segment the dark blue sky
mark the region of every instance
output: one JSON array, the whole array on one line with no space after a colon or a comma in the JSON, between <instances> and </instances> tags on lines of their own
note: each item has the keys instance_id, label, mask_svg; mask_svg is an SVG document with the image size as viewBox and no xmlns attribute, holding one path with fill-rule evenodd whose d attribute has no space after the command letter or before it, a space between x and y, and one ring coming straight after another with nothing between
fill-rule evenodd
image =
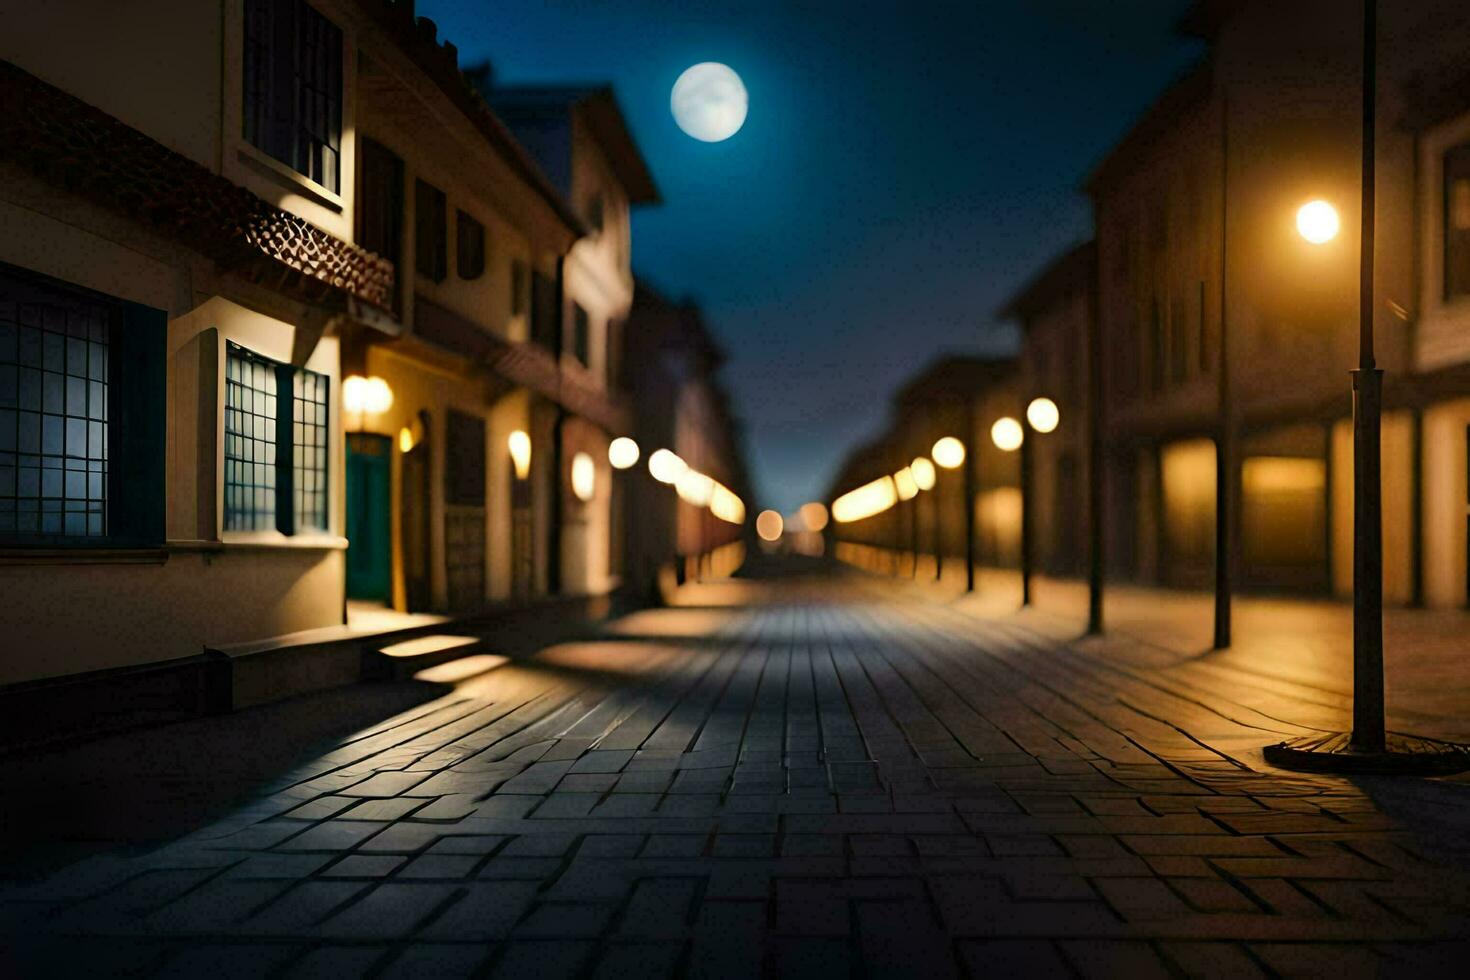
<instances>
[{"instance_id":1,"label":"dark blue sky","mask_svg":"<svg viewBox=\"0 0 1470 980\"><path fill-rule=\"evenodd\" d=\"M943 350L1009 351L1015 336L993 316L995 309L1047 259L1090 233L1090 213L1078 183L1146 105L1198 55L1197 46L1172 32L1186 0L1013 0L986 2L669 3L574 0L420 0L418 6L460 50L464 65L489 57L501 82L612 81L662 192L664 205L634 213L635 270L670 296L697 298L731 358L725 375L746 430L759 505L788 511L822 493L846 450L881 431L895 386ZM751 98L746 126L724 144L699 143L679 131L669 112L669 90L681 70L698 61L723 61L741 74Z\"/></svg>"}]
</instances>

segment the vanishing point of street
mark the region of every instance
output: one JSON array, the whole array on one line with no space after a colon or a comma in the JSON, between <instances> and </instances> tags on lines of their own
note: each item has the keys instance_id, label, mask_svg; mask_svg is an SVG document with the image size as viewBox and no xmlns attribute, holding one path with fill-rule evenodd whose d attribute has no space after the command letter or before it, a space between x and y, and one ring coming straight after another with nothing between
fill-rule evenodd
<instances>
[{"instance_id":1,"label":"vanishing point of street","mask_svg":"<svg viewBox=\"0 0 1470 980\"><path fill-rule=\"evenodd\" d=\"M475 649L439 669L442 693L308 755L239 804L164 846L109 850L2 894L17 965L50 963L49 975L282 976L1166 976L1178 974L1320 976L1453 973L1470 920L1464 783L1294 775L1261 764L1260 745L1306 731L1288 719L1331 715L1321 691L1199 658L1175 658L1126 636L1082 640L1065 616L977 617L930 587L902 588L859 572L756 561L747 576L686 585L669 606L611 619L595 634L506 658Z\"/></svg>"}]
</instances>

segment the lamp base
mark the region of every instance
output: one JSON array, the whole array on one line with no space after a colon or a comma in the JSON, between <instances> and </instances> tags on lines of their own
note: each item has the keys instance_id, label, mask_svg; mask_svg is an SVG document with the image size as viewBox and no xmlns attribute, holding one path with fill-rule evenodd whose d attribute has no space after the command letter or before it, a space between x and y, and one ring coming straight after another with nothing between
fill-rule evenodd
<instances>
[{"instance_id":1,"label":"lamp base","mask_svg":"<svg viewBox=\"0 0 1470 980\"><path fill-rule=\"evenodd\" d=\"M1267 763L1287 769L1325 773L1397 775L1441 775L1470 770L1470 746L1433 739L1389 733L1382 751L1363 751L1352 744L1350 733L1340 732L1299 737L1266 747L1263 751Z\"/></svg>"}]
</instances>

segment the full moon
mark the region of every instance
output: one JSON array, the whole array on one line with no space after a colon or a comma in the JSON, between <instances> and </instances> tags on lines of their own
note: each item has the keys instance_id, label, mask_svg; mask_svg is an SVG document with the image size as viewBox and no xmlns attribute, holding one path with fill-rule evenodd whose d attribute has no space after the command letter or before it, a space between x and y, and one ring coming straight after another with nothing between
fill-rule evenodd
<instances>
[{"instance_id":1,"label":"full moon","mask_svg":"<svg viewBox=\"0 0 1470 980\"><path fill-rule=\"evenodd\" d=\"M679 127L688 135L704 142L718 142L728 139L740 130L746 118L748 106L747 92L738 74L726 65L714 62L705 62L694 65L683 72L675 82L671 95L671 111Z\"/></svg>"}]
</instances>

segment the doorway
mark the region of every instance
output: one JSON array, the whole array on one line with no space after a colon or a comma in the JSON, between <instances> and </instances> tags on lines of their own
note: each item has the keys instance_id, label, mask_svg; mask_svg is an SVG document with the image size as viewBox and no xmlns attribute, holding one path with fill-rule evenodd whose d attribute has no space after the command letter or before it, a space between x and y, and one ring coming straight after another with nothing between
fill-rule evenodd
<instances>
[{"instance_id":1,"label":"doorway","mask_svg":"<svg viewBox=\"0 0 1470 980\"><path fill-rule=\"evenodd\" d=\"M364 433L352 433L347 435L346 472L346 525L349 542L346 572L346 589L348 598L387 602L390 594L391 577L390 502L391 498L390 441L386 436Z\"/></svg>"}]
</instances>

